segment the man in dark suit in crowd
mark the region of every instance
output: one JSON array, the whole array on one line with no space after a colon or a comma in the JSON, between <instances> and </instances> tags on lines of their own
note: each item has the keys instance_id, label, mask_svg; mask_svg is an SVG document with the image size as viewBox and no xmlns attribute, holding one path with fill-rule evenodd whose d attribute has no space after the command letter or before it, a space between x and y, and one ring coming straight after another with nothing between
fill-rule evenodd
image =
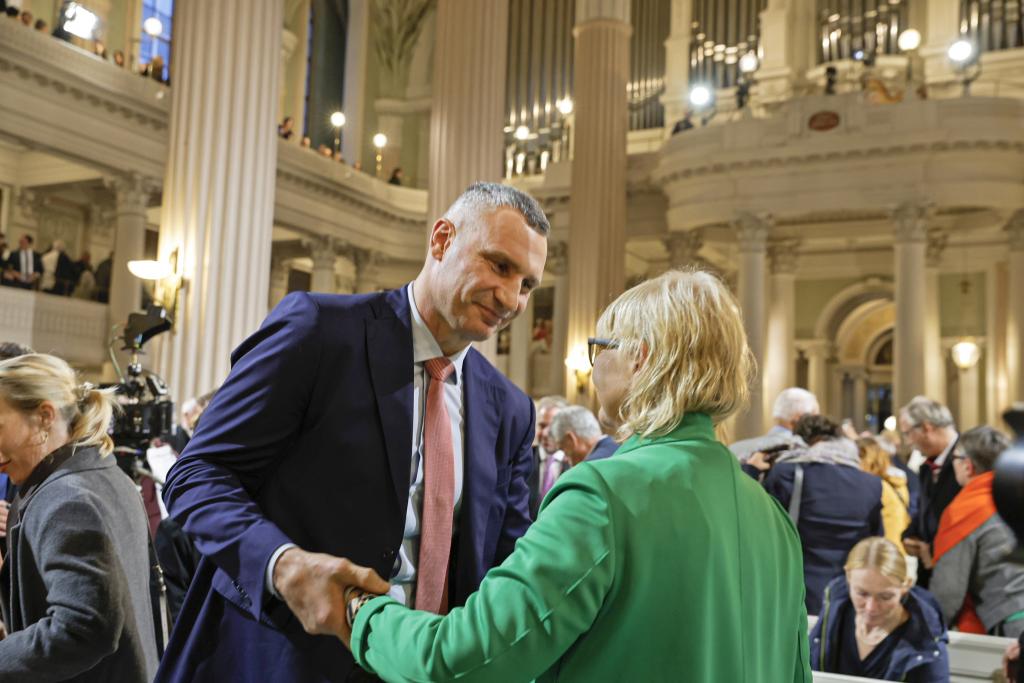
<instances>
[{"instance_id":1,"label":"man in dark suit in crowd","mask_svg":"<svg viewBox=\"0 0 1024 683\"><path fill-rule=\"evenodd\" d=\"M908 553L919 557L929 550L935 537L941 516L947 506L959 492L961 488L956 479L952 456L959 439L951 413L946 406L922 396L913 399L899 411L898 418L899 429L904 439L926 458L919 468L920 493L917 513L903 535L904 546ZM917 582L927 588L930 573L921 566Z\"/></svg>"},{"instance_id":2,"label":"man in dark suit in crowd","mask_svg":"<svg viewBox=\"0 0 1024 683\"><path fill-rule=\"evenodd\" d=\"M157 676L157 681L346 681L364 677L337 636L346 627L344 593L350 585L389 594L407 604L437 612L463 604L490 568L502 562L529 525L527 484L534 433L533 402L468 345L491 337L524 309L544 270L549 223L534 199L508 186L481 183L471 186L432 227L424 268L413 283L394 291L350 296L293 293L284 299L259 330L234 351L232 372L214 397L187 449L168 474L164 497L169 511L194 541L202 557Z\"/></svg>"},{"instance_id":3,"label":"man in dark suit in crowd","mask_svg":"<svg viewBox=\"0 0 1024 683\"><path fill-rule=\"evenodd\" d=\"M565 454L573 466L581 462L601 460L614 454L619 445L613 438L603 433L598 420L591 411L582 406L570 406L558 412L551 424L551 438Z\"/></svg>"},{"instance_id":4,"label":"man in dark suit in crowd","mask_svg":"<svg viewBox=\"0 0 1024 683\"><path fill-rule=\"evenodd\" d=\"M31 235L25 234L19 240L18 249L11 252L3 277L5 284L25 289L35 289L43 271L41 256L32 249L33 239Z\"/></svg>"}]
</instances>

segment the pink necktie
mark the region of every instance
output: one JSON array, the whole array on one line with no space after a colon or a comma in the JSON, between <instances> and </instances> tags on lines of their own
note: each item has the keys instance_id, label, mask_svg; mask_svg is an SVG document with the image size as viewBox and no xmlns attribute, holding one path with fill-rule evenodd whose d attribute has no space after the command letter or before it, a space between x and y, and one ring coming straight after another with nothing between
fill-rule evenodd
<instances>
[{"instance_id":1,"label":"pink necktie","mask_svg":"<svg viewBox=\"0 0 1024 683\"><path fill-rule=\"evenodd\" d=\"M444 384L455 368L447 358L441 357L425 361L425 368L431 379L427 393L424 422L423 452L424 482L420 543L415 608L441 614L447 613L447 578L451 547L454 504L454 462L451 425L445 402Z\"/></svg>"}]
</instances>

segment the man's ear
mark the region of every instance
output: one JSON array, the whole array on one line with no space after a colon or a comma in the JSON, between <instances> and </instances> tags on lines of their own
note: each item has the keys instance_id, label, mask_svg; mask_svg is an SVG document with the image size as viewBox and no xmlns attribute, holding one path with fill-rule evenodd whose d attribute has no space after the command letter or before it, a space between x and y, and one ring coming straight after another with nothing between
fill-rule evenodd
<instances>
[{"instance_id":1,"label":"man's ear","mask_svg":"<svg viewBox=\"0 0 1024 683\"><path fill-rule=\"evenodd\" d=\"M432 257L439 261L442 260L445 254L450 248L456 236L456 230L454 224L447 219L441 218L436 221L431 229L429 244L429 250Z\"/></svg>"}]
</instances>

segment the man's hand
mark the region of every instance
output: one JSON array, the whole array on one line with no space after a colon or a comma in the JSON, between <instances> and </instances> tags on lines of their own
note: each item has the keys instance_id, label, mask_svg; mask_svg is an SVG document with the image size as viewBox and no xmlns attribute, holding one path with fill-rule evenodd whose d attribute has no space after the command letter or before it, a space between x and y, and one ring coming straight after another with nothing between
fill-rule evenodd
<instances>
[{"instance_id":1,"label":"man's hand","mask_svg":"<svg viewBox=\"0 0 1024 683\"><path fill-rule=\"evenodd\" d=\"M0 538L5 538L7 534L7 529L9 509L9 503L5 500L0 500Z\"/></svg>"},{"instance_id":2,"label":"man's hand","mask_svg":"<svg viewBox=\"0 0 1024 683\"><path fill-rule=\"evenodd\" d=\"M346 637L350 632L345 615L344 593L347 587L354 586L375 594L385 594L391 587L374 570L354 564L346 559L320 553L313 553L291 547L279 556L273 572L273 585L302 624L306 632L312 634L325 634Z\"/></svg>"},{"instance_id":3,"label":"man's hand","mask_svg":"<svg viewBox=\"0 0 1024 683\"><path fill-rule=\"evenodd\" d=\"M767 461L766 453L759 451L755 451L748 459L746 463L761 472L767 472L771 467L771 463Z\"/></svg>"},{"instance_id":4,"label":"man's hand","mask_svg":"<svg viewBox=\"0 0 1024 683\"><path fill-rule=\"evenodd\" d=\"M903 544L907 553L918 558L926 569L931 569L933 565L930 546L929 544L921 539L909 537L903 539Z\"/></svg>"}]
</instances>

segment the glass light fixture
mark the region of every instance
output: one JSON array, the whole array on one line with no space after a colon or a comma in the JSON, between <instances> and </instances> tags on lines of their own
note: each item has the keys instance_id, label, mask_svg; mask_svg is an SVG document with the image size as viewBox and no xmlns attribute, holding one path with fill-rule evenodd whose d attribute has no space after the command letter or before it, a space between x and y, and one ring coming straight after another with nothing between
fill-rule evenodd
<instances>
[{"instance_id":1,"label":"glass light fixture","mask_svg":"<svg viewBox=\"0 0 1024 683\"><path fill-rule=\"evenodd\" d=\"M980 348L971 338L963 338L951 348L951 353L953 362L959 369L964 370L970 369L976 365L980 359Z\"/></svg>"},{"instance_id":2,"label":"glass light fixture","mask_svg":"<svg viewBox=\"0 0 1024 683\"><path fill-rule=\"evenodd\" d=\"M376 148L380 149L386 146L388 142L388 139L386 135L382 133L377 133L372 137L373 144Z\"/></svg>"},{"instance_id":3,"label":"glass light fixture","mask_svg":"<svg viewBox=\"0 0 1024 683\"><path fill-rule=\"evenodd\" d=\"M151 37L156 37L161 35L163 31L163 25L159 18L152 16L146 19L143 23L143 31Z\"/></svg>"},{"instance_id":4,"label":"glass light fixture","mask_svg":"<svg viewBox=\"0 0 1024 683\"><path fill-rule=\"evenodd\" d=\"M524 141L528 139L530 135L530 132L527 126L521 125L515 129L514 135L515 139L520 141Z\"/></svg>"},{"instance_id":5,"label":"glass light fixture","mask_svg":"<svg viewBox=\"0 0 1024 683\"><path fill-rule=\"evenodd\" d=\"M759 59L754 51L750 51L741 56L738 62L738 66L740 71L745 74L750 74L755 72L759 67Z\"/></svg>"},{"instance_id":6,"label":"glass light fixture","mask_svg":"<svg viewBox=\"0 0 1024 683\"><path fill-rule=\"evenodd\" d=\"M706 107L710 104L713 98L713 93L706 85L697 85L692 87L689 93L689 101L692 106L699 109Z\"/></svg>"},{"instance_id":7,"label":"glass light fixture","mask_svg":"<svg viewBox=\"0 0 1024 683\"><path fill-rule=\"evenodd\" d=\"M969 40L961 39L955 42L948 48L947 53L950 60L957 64L966 64L973 56L975 51L974 46Z\"/></svg>"},{"instance_id":8,"label":"glass light fixture","mask_svg":"<svg viewBox=\"0 0 1024 683\"><path fill-rule=\"evenodd\" d=\"M905 30L899 35L897 43L900 50L904 52L915 50L920 46L921 40L921 34L916 30L911 28Z\"/></svg>"},{"instance_id":9,"label":"glass light fixture","mask_svg":"<svg viewBox=\"0 0 1024 683\"><path fill-rule=\"evenodd\" d=\"M136 277L145 280L161 280L170 276L173 272L171 266L167 263L155 260L132 260L127 262L127 266L130 273Z\"/></svg>"},{"instance_id":10,"label":"glass light fixture","mask_svg":"<svg viewBox=\"0 0 1024 683\"><path fill-rule=\"evenodd\" d=\"M574 104L571 98L565 97L567 98L556 100L556 109L564 116L571 114L574 108Z\"/></svg>"},{"instance_id":11,"label":"glass light fixture","mask_svg":"<svg viewBox=\"0 0 1024 683\"><path fill-rule=\"evenodd\" d=\"M340 111L334 111L330 116L330 122L333 127L338 128L343 127L346 122L346 118L344 113Z\"/></svg>"},{"instance_id":12,"label":"glass light fixture","mask_svg":"<svg viewBox=\"0 0 1024 683\"><path fill-rule=\"evenodd\" d=\"M565 363L566 367L574 373L576 380L576 389L578 394L582 394L586 392L588 382L591 371L591 367L586 345L584 344L577 344L566 358Z\"/></svg>"}]
</instances>

